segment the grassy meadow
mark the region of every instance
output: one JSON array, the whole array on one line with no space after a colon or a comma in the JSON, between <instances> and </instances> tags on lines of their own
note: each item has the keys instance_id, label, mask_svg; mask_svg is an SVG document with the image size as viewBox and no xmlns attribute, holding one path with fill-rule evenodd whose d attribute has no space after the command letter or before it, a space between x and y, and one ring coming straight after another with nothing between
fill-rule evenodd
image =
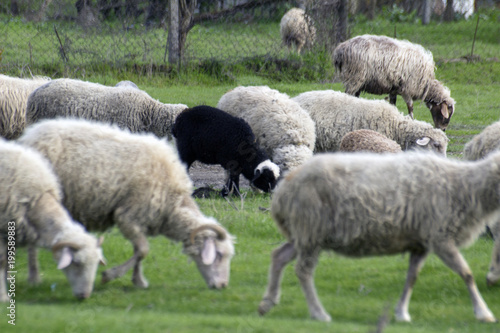
<instances>
[{"instance_id":1,"label":"grassy meadow","mask_svg":"<svg viewBox=\"0 0 500 333\"><path fill-rule=\"evenodd\" d=\"M274 332L441 332L500 332L500 325L480 323L475 320L470 299L464 282L434 255L429 257L416 284L410 305L411 323L399 323L394 321L393 310L403 288L408 264L408 255L359 259L346 258L333 253L323 253L316 271L315 283L323 305L333 318L331 324L310 321L306 302L291 264L284 272L281 303L263 317L257 315L257 308L266 287L271 251L283 241L268 212L271 196L246 192L244 199L233 199L232 205L222 198L196 199L205 215L215 216L237 239L236 253L231 266L231 280L228 288L220 291L209 290L194 265L182 252L181 246L163 237L150 238L150 253L144 261L144 273L150 284L148 290L135 289L130 280L132 272L103 286L100 274L105 268L100 266L93 295L85 301L76 301L63 273L57 270L48 250L40 250L42 281L38 286L27 285L27 249L18 249L16 260L16 326L9 325L6 306L0 306L0 332ZM254 71L245 65L178 72L174 75L141 73L112 69L101 71L68 70L63 73L30 68L35 74L72 77L110 85L125 79L133 81L153 97L165 103L182 103L192 106L203 104L214 106L225 92L239 85L266 85L292 96L305 91L325 89L343 90L341 83L335 82L331 62L316 62L316 67L327 72L321 79L303 72L281 72L275 66L267 71ZM437 63L436 76L449 87L456 102L456 110L446 133L449 137L448 158L461 159L464 144L488 125L500 119L500 63L492 61L469 63L443 61ZM491 256L493 242L489 236L482 236L472 247L462 250L474 274L479 290L495 315L500 319L500 285L488 288L485 279ZM105 233L104 253L108 262L108 268L122 263L132 255L132 247L115 228ZM422 101L415 103L415 118L432 123L430 113ZM26 67L4 66L0 71L10 75L27 75ZM306 54L301 58L290 54L291 59L308 64L321 56ZM21 51L4 49L1 66ZM400 111L406 113L406 106L400 96L397 105ZM439 27L431 26L425 31L439 36ZM488 56L500 55L498 43L493 51L488 48ZM414 33L424 35L420 25L413 25ZM383 98L366 94L365 98ZM448 54L444 53L437 58L445 59Z\"/></svg>"}]
</instances>

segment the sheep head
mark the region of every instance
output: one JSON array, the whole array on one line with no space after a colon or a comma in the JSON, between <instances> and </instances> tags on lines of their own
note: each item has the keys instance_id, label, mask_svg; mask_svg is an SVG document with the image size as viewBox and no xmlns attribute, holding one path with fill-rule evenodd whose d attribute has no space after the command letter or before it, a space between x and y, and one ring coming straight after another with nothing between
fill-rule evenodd
<instances>
[{"instance_id":1,"label":"sheep head","mask_svg":"<svg viewBox=\"0 0 500 333\"><path fill-rule=\"evenodd\" d=\"M254 173L254 177L251 182L254 186L264 191L265 192L269 192L274 189L279 178L280 174L280 168L275 164L269 160L265 160L267 161L262 162L255 168Z\"/></svg>"},{"instance_id":2,"label":"sheep head","mask_svg":"<svg viewBox=\"0 0 500 333\"><path fill-rule=\"evenodd\" d=\"M203 224L191 231L190 238L190 243L191 250L187 252L195 262L200 272L209 288L220 289L224 288L229 284L230 268L230 262L234 254L233 237L213 219L209 219L208 223Z\"/></svg>"},{"instance_id":3,"label":"sheep head","mask_svg":"<svg viewBox=\"0 0 500 333\"><path fill-rule=\"evenodd\" d=\"M81 299L89 298L92 292L96 275L98 264L105 264L105 260L103 256L101 247L102 241L102 237L98 240L94 237L90 235L86 235L86 237L81 237L78 243L66 242L61 242L57 243L52 247L52 251L54 258L58 263L58 269L63 270L72 288L74 296ZM87 242L82 242L83 238Z\"/></svg>"}]
</instances>

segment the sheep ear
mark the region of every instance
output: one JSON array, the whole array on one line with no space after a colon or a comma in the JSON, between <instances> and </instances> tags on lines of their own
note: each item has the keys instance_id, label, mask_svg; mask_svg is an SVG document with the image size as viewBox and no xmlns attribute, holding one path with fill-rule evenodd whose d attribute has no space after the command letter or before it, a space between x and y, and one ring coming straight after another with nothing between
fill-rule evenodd
<instances>
[{"instance_id":1,"label":"sheep ear","mask_svg":"<svg viewBox=\"0 0 500 333\"><path fill-rule=\"evenodd\" d=\"M448 119L450 115L449 114L448 105L446 103L442 103L441 106L441 112L442 116L446 119Z\"/></svg>"},{"instance_id":2,"label":"sheep ear","mask_svg":"<svg viewBox=\"0 0 500 333\"><path fill-rule=\"evenodd\" d=\"M211 238L206 238L208 239L205 239L201 255L203 264L208 265L209 265L213 264L216 258L216 253L215 240Z\"/></svg>"},{"instance_id":3,"label":"sheep ear","mask_svg":"<svg viewBox=\"0 0 500 333\"><path fill-rule=\"evenodd\" d=\"M61 251L61 255L59 260L57 268L59 269L63 269L69 266L71 263L73 259L73 255L69 247L63 247Z\"/></svg>"},{"instance_id":4,"label":"sheep ear","mask_svg":"<svg viewBox=\"0 0 500 333\"><path fill-rule=\"evenodd\" d=\"M430 140L430 138L428 137L425 137L421 138L416 141L417 145L422 146L424 146L428 144Z\"/></svg>"},{"instance_id":5,"label":"sheep ear","mask_svg":"<svg viewBox=\"0 0 500 333\"><path fill-rule=\"evenodd\" d=\"M256 169L254 173L254 178L253 176L252 182L256 180L261 174L261 171L258 169Z\"/></svg>"}]
</instances>

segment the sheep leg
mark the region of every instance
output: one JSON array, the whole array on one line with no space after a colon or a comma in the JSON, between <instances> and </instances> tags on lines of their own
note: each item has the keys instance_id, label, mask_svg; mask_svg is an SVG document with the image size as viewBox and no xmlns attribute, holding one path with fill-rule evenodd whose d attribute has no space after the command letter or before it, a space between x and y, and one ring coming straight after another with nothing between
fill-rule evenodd
<instances>
[{"instance_id":1,"label":"sheep leg","mask_svg":"<svg viewBox=\"0 0 500 333\"><path fill-rule=\"evenodd\" d=\"M258 311L260 315L264 315L274 306L279 303L280 295L280 286L283 275L283 270L289 262L295 259L297 253L292 243L286 243L273 250L269 272L269 280L267 289L261 302L260 302Z\"/></svg>"},{"instance_id":2,"label":"sheep leg","mask_svg":"<svg viewBox=\"0 0 500 333\"><path fill-rule=\"evenodd\" d=\"M144 234L140 233L136 234L134 238L127 237L128 228L120 228L125 237L129 239L134 245L134 256L121 265L112 268L107 270L102 273L102 283L106 283L112 280L122 276L133 267L134 267L132 278L134 285L141 288L148 288L148 283L142 272L141 262L149 251L149 245ZM133 226L131 229L136 230Z\"/></svg>"},{"instance_id":3,"label":"sheep leg","mask_svg":"<svg viewBox=\"0 0 500 333\"><path fill-rule=\"evenodd\" d=\"M4 303L9 301L9 299L7 291L7 279L6 281L7 275L7 243L0 236L0 303Z\"/></svg>"},{"instance_id":4,"label":"sheep leg","mask_svg":"<svg viewBox=\"0 0 500 333\"><path fill-rule=\"evenodd\" d=\"M28 249L28 283L32 285L40 284L39 265L37 257L38 249L34 246L29 246Z\"/></svg>"},{"instance_id":5,"label":"sheep leg","mask_svg":"<svg viewBox=\"0 0 500 333\"><path fill-rule=\"evenodd\" d=\"M324 309L319 299L314 283L314 271L316 267L321 249L317 248L311 251L303 251L298 254L297 262L295 269L296 274L300 282L307 301L310 313L312 319L328 322L331 321L331 318Z\"/></svg>"},{"instance_id":6,"label":"sheep leg","mask_svg":"<svg viewBox=\"0 0 500 333\"><path fill-rule=\"evenodd\" d=\"M415 284L419 273L424 263L428 253L427 252L423 253L410 253L409 266L406 280L402 295L396 307L395 312L395 316L397 321L401 321L410 322L412 317L409 314L409 304L414 284Z\"/></svg>"},{"instance_id":7,"label":"sheep leg","mask_svg":"<svg viewBox=\"0 0 500 333\"><path fill-rule=\"evenodd\" d=\"M453 245L449 243L446 243L435 247L435 252L444 263L454 271L460 275L464 281L468 289L473 306L475 315L478 320L485 322L496 322L497 320L489 309L486 303L482 297L478 289L471 271L467 263L457 248Z\"/></svg>"},{"instance_id":8,"label":"sheep leg","mask_svg":"<svg viewBox=\"0 0 500 333\"><path fill-rule=\"evenodd\" d=\"M491 286L497 282L500 278L500 223L496 223L491 229L492 234L494 239L494 248L493 248L489 271L487 275L487 282L488 286Z\"/></svg>"},{"instance_id":9,"label":"sheep leg","mask_svg":"<svg viewBox=\"0 0 500 333\"><path fill-rule=\"evenodd\" d=\"M413 102L412 98L407 96L403 96L406 104L407 105L408 113L412 119L414 119L413 108Z\"/></svg>"}]
</instances>

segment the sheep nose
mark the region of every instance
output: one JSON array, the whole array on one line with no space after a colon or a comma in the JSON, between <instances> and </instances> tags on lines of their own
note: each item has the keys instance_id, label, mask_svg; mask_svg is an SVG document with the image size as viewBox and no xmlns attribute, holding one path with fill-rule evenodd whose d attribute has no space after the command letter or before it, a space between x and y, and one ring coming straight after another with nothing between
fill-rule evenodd
<instances>
[{"instance_id":1,"label":"sheep nose","mask_svg":"<svg viewBox=\"0 0 500 333\"><path fill-rule=\"evenodd\" d=\"M215 282L215 281L211 283L209 287L212 289L223 289L227 287L228 285L227 281L219 282Z\"/></svg>"},{"instance_id":2,"label":"sheep nose","mask_svg":"<svg viewBox=\"0 0 500 333\"><path fill-rule=\"evenodd\" d=\"M89 296L89 293L79 293L75 294L75 297L79 299L79 300L83 300L89 298L90 294Z\"/></svg>"}]
</instances>

